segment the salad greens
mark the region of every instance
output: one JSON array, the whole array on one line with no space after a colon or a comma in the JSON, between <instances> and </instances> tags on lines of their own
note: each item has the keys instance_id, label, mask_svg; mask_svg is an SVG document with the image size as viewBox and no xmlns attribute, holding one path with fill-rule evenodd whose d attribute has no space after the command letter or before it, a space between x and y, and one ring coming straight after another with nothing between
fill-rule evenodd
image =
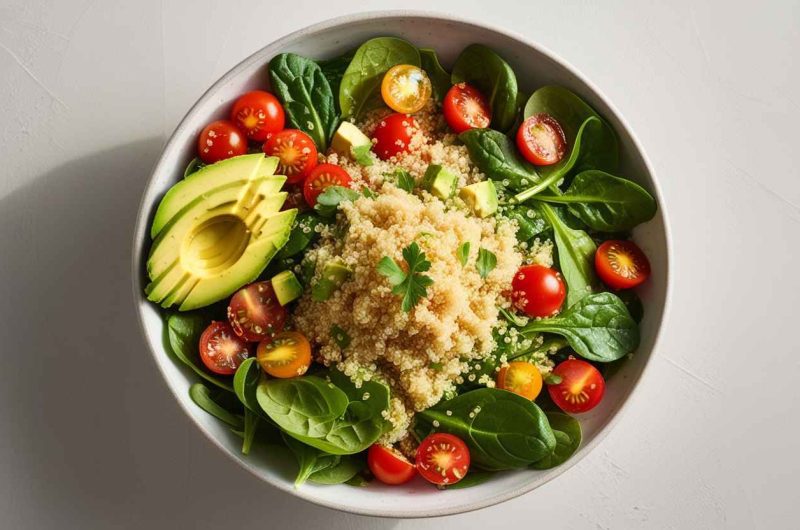
<instances>
[{"instance_id":1,"label":"salad greens","mask_svg":"<svg viewBox=\"0 0 800 530\"><path fill-rule=\"evenodd\" d=\"M480 44L473 44L465 48L455 62L452 73L452 84L465 82L475 86L484 94L488 96L492 114L492 125L496 130L505 131L510 129L515 120L518 108L517 99L518 90L516 77L512 68L499 55L489 48Z\"/></svg>"},{"instance_id":2,"label":"salad greens","mask_svg":"<svg viewBox=\"0 0 800 530\"><path fill-rule=\"evenodd\" d=\"M423 67L431 81L433 94L437 101L442 101L445 95L451 86L451 76L440 64L438 56L434 50L429 48L419 48L422 69Z\"/></svg>"}]
</instances>

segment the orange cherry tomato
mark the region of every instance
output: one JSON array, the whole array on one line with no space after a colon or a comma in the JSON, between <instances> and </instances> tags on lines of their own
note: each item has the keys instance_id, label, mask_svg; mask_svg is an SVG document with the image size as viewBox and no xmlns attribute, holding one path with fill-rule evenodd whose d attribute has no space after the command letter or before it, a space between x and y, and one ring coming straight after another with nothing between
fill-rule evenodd
<instances>
[{"instance_id":1,"label":"orange cherry tomato","mask_svg":"<svg viewBox=\"0 0 800 530\"><path fill-rule=\"evenodd\" d=\"M446 433L434 433L426 437L418 447L416 455L416 467L421 476L433 484L444 485L453 484L464 478L469 470L470 462L470 455L468 447L459 437Z\"/></svg>"},{"instance_id":2,"label":"orange cherry tomato","mask_svg":"<svg viewBox=\"0 0 800 530\"><path fill-rule=\"evenodd\" d=\"M294 331L287 331L276 335L259 343L257 350L257 360L262 369L271 376L278 378L289 378L304 375L311 363L311 349L309 341L301 333Z\"/></svg>"},{"instance_id":3,"label":"orange cherry tomato","mask_svg":"<svg viewBox=\"0 0 800 530\"><path fill-rule=\"evenodd\" d=\"M595 266L597 273L601 280L614 289L626 289L635 287L643 283L649 276L651 271L649 262L646 256L636 244L631 241L623 240L609 240L601 244L598 248L595 255Z\"/></svg>"},{"instance_id":4,"label":"orange cherry tomato","mask_svg":"<svg viewBox=\"0 0 800 530\"><path fill-rule=\"evenodd\" d=\"M431 97L432 89L431 81L424 70L414 65L402 64L394 66L387 71L383 78L381 86L381 92L384 102L393 110L400 113L411 114L417 112L423 108Z\"/></svg>"},{"instance_id":5,"label":"orange cherry tomato","mask_svg":"<svg viewBox=\"0 0 800 530\"><path fill-rule=\"evenodd\" d=\"M496 382L497 388L510 391L523 397L530 400L534 400L540 394L543 384L543 382L541 374L536 366L529 362L521 361L512 361L498 372Z\"/></svg>"},{"instance_id":6,"label":"orange cherry tomato","mask_svg":"<svg viewBox=\"0 0 800 530\"><path fill-rule=\"evenodd\" d=\"M369 448L367 456L367 462L371 472L377 479L386 484L393 485L397 485L405 483L412 479L416 473L416 467L395 449L381 444L374 444Z\"/></svg>"}]
</instances>

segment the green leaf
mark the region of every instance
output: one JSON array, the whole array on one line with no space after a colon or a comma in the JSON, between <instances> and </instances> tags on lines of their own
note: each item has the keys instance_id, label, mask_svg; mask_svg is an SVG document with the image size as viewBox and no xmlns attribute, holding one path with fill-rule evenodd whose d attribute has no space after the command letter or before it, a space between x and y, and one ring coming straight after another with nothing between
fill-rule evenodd
<instances>
[{"instance_id":1,"label":"green leaf","mask_svg":"<svg viewBox=\"0 0 800 530\"><path fill-rule=\"evenodd\" d=\"M336 344L339 348L344 349L348 347L351 342L351 337L342 328L335 324L330 328L330 334Z\"/></svg>"},{"instance_id":2,"label":"green leaf","mask_svg":"<svg viewBox=\"0 0 800 530\"><path fill-rule=\"evenodd\" d=\"M333 217L336 213L340 204L347 201L354 201L361 197L361 194L349 188L338 186L328 186L317 198L317 202L314 207L318 214L323 217Z\"/></svg>"},{"instance_id":3,"label":"green leaf","mask_svg":"<svg viewBox=\"0 0 800 530\"><path fill-rule=\"evenodd\" d=\"M416 47L404 40L392 37L378 37L367 41L359 47L342 78L339 93L339 102L343 117L347 119L355 119L361 116L364 112L383 105L380 93L380 87L384 74L393 66L400 64L408 64L420 67L420 55Z\"/></svg>"},{"instance_id":4,"label":"green leaf","mask_svg":"<svg viewBox=\"0 0 800 530\"><path fill-rule=\"evenodd\" d=\"M395 172L385 174L384 176L392 178L397 187L409 193L412 192L416 184L414 177L405 169L400 168L393 171Z\"/></svg>"},{"instance_id":5,"label":"green leaf","mask_svg":"<svg viewBox=\"0 0 800 530\"><path fill-rule=\"evenodd\" d=\"M484 471L470 470L464 478L454 484L445 487L446 490L451 490L464 489L482 484L486 482L496 475L496 472L490 471Z\"/></svg>"},{"instance_id":6,"label":"green leaf","mask_svg":"<svg viewBox=\"0 0 800 530\"><path fill-rule=\"evenodd\" d=\"M599 362L611 362L633 352L638 347L640 339L638 326L629 313L623 302L614 294L606 292L587 295L575 305L555 317L531 322L521 330L523 334L545 332L557 334L565 338L578 355L589 360Z\"/></svg>"},{"instance_id":7,"label":"green leaf","mask_svg":"<svg viewBox=\"0 0 800 530\"><path fill-rule=\"evenodd\" d=\"M530 468L541 470L549 469L558 466L570 458L580 446L582 435L580 424L577 420L566 414L558 412L547 412L546 415L556 438L556 446L552 454L532 464Z\"/></svg>"},{"instance_id":8,"label":"green leaf","mask_svg":"<svg viewBox=\"0 0 800 530\"><path fill-rule=\"evenodd\" d=\"M491 272L496 267L497 259L495 254L484 248L480 248L479 250L476 267L481 278L486 279Z\"/></svg>"},{"instance_id":9,"label":"green leaf","mask_svg":"<svg viewBox=\"0 0 800 530\"><path fill-rule=\"evenodd\" d=\"M464 242L458 247L457 252L457 256L460 263L462 267L466 266L469 256L471 246L470 242Z\"/></svg>"},{"instance_id":10,"label":"green leaf","mask_svg":"<svg viewBox=\"0 0 800 530\"><path fill-rule=\"evenodd\" d=\"M370 166L374 164L374 160L371 149L372 145L370 144L366 144L364 145L356 146L351 148L351 151L356 162L360 165L365 167Z\"/></svg>"},{"instance_id":11,"label":"green leaf","mask_svg":"<svg viewBox=\"0 0 800 530\"><path fill-rule=\"evenodd\" d=\"M377 272L386 277L392 286L396 286L402 284L406 278L406 274L395 261L387 256L384 256L379 262L376 267Z\"/></svg>"},{"instance_id":12,"label":"green leaf","mask_svg":"<svg viewBox=\"0 0 800 530\"><path fill-rule=\"evenodd\" d=\"M308 478L309 481L320 484L330 485L346 483L354 478L365 468L365 464L362 459L354 455L346 455L339 457L338 463L312 473Z\"/></svg>"},{"instance_id":13,"label":"green leaf","mask_svg":"<svg viewBox=\"0 0 800 530\"><path fill-rule=\"evenodd\" d=\"M560 384L563 380L563 378L556 374L552 373L547 375L544 379L544 383L548 385L555 385Z\"/></svg>"},{"instance_id":14,"label":"green leaf","mask_svg":"<svg viewBox=\"0 0 800 530\"><path fill-rule=\"evenodd\" d=\"M518 90L516 77L512 68L501 57L488 47L480 44L472 44L463 50L454 64L451 78L452 84L466 82L476 87L488 98L492 113L492 127L501 131L506 131L510 129L516 117L517 105L517 94Z\"/></svg>"},{"instance_id":15,"label":"green leaf","mask_svg":"<svg viewBox=\"0 0 800 530\"><path fill-rule=\"evenodd\" d=\"M269 72L272 90L281 101L289 125L305 132L313 139L319 151L323 152L327 150L329 140L334 134L339 123L339 117L335 107L334 96L329 83L319 66L313 60L291 53L284 53L276 56L269 62Z\"/></svg>"},{"instance_id":16,"label":"green leaf","mask_svg":"<svg viewBox=\"0 0 800 530\"><path fill-rule=\"evenodd\" d=\"M431 82L433 94L436 100L441 102L451 86L451 76L441 65L435 50L428 48L420 48L419 50L422 68L426 71Z\"/></svg>"},{"instance_id":17,"label":"green leaf","mask_svg":"<svg viewBox=\"0 0 800 530\"><path fill-rule=\"evenodd\" d=\"M246 455L249 454L251 448L257 431L258 425L261 419L258 413L252 411L248 408L244 408L244 428L242 448L242 453Z\"/></svg>"},{"instance_id":18,"label":"green leaf","mask_svg":"<svg viewBox=\"0 0 800 530\"><path fill-rule=\"evenodd\" d=\"M175 313L165 315L166 324L165 329L170 350L178 360L191 369L202 378L222 389L233 392L233 387L229 382L208 372L201 364L199 356L199 338L211 320L198 313Z\"/></svg>"},{"instance_id":19,"label":"green leaf","mask_svg":"<svg viewBox=\"0 0 800 530\"><path fill-rule=\"evenodd\" d=\"M277 259L286 259L298 255L310 245L317 238L319 234L316 230L317 226L323 223L319 216L309 212L297 214L287 242L281 249L277 255Z\"/></svg>"},{"instance_id":20,"label":"green leaf","mask_svg":"<svg viewBox=\"0 0 800 530\"><path fill-rule=\"evenodd\" d=\"M535 208L524 205L517 205L512 207L508 207L505 212L505 216L516 221L518 226L516 237L519 242L527 242L539 235L547 230L549 226L541 213Z\"/></svg>"},{"instance_id":21,"label":"green leaf","mask_svg":"<svg viewBox=\"0 0 800 530\"><path fill-rule=\"evenodd\" d=\"M185 178L206 166L198 157L194 157L190 162L185 169L184 174L184 178Z\"/></svg>"},{"instance_id":22,"label":"green leaf","mask_svg":"<svg viewBox=\"0 0 800 530\"><path fill-rule=\"evenodd\" d=\"M260 412L260 407L256 399L255 395L258 384L262 375L262 371L255 357L251 357L242 362L234 374L233 385L233 390L238 398L246 408L252 411Z\"/></svg>"},{"instance_id":23,"label":"green leaf","mask_svg":"<svg viewBox=\"0 0 800 530\"><path fill-rule=\"evenodd\" d=\"M216 394L212 394L210 389L201 383L194 383L189 390L190 397L195 404L208 413L232 427L235 430L240 430L244 428L244 423L242 417L228 410L219 403L221 397L218 389Z\"/></svg>"},{"instance_id":24,"label":"green leaf","mask_svg":"<svg viewBox=\"0 0 800 530\"><path fill-rule=\"evenodd\" d=\"M541 180L536 168L519 155L514 142L505 135L492 129L470 129L460 134L459 138L467 148L472 162L485 174L493 180L502 182L508 181L507 187L517 191L526 189Z\"/></svg>"},{"instance_id":25,"label":"green leaf","mask_svg":"<svg viewBox=\"0 0 800 530\"><path fill-rule=\"evenodd\" d=\"M327 454L296 439L282 432L284 442L289 448L295 457L299 469L295 481L295 488L299 488L303 484L314 474L322 471L338 464L340 457L336 455Z\"/></svg>"},{"instance_id":26,"label":"green leaf","mask_svg":"<svg viewBox=\"0 0 800 530\"><path fill-rule=\"evenodd\" d=\"M408 273L404 272L400 266L392 259L386 256L381 259L376 268L379 273L385 276L394 287L392 293L403 296L401 307L404 312L408 312L423 298L427 297L427 287L433 284L433 280L428 276L421 273L429 270L431 265L417 243L413 242L401 251L408 268Z\"/></svg>"},{"instance_id":27,"label":"green leaf","mask_svg":"<svg viewBox=\"0 0 800 530\"><path fill-rule=\"evenodd\" d=\"M354 55L355 51L354 49L340 56L330 59L317 61L323 74L328 81L334 98L336 109L340 112L338 96L342 78Z\"/></svg>"}]
</instances>

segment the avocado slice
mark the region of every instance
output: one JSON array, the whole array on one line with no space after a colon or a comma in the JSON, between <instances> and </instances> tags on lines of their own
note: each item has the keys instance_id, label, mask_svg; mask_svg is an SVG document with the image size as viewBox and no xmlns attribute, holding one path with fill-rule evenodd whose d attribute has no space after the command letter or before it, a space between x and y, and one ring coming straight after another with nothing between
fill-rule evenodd
<instances>
[{"instance_id":1,"label":"avocado slice","mask_svg":"<svg viewBox=\"0 0 800 530\"><path fill-rule=\"evenodd\" d=\"M338 128L331 141L331 147L336 153L353 158L353 149L367 145L371 146L372 142L357 126L352 123L347 121L343 121Z\"/></svg>"},{"instance_id":2,"label":"avocado slice","mask_svg":"<svg viewBox=\"0 0 800 530\"><path fill-rule=\"evenodd\" d=\"M319 302L328 300L335 290L351 276L352 270L343 263L339 261L329 261L324 265L321 277L318 280L312 287L312 300Z\"/></svg>"},{"instance_id":3,"label":"avocado slice","mask_svg":"<svg viewBox=\"0 0 800 530\"><path fill-rule=\"evenodd\" d=\"M422 188L428 191L433 195L442 200L447 200L455 193L458 181L457 175L441 165L435 164L430 164L427 169L423 177Z\"/></svg>"},{"instance_id":4,"label":"avocado slice","mask_svg":"<svg viewBox=\"0 0 800 530\"><path fill-rule=\"evenodd\" d=\"M465 187L460 190L459 196L470 208L476 216L484 218L495 213L498 207L497 191L492 180L486 180Z\"/></svg>"},{"instance_id":5,"label":"avocado slice","mask_svg":"<svg viewBox=\"0 0 800 530\"><path fill-rule=\"evenodd\" d=\"M303 290L302 286L293 272L288 269L274 276L271 280L271 284L280 305L284 306L301 296Z\"/></svg>"},{"instance_id":6,"label":"avocado slice","mask_svg":"<svg viewBox=\"0 0 800 530\"><path fill-rule=\"evenodd\" d=\"M151 281L145 290L149 300L166 307L178 304L181 311L203 307L227 297L242 286L256 279L279 249L287 242L296 213L295 209L280 211L287 194L275 191L275 177L264 177L253 180L244 178L205 190L174 214L159 232L151 248L147 263L147 271Z\"/></svg>"},{"instance_id":7,"label":"avocado slice","mask_svg":"<svg viewBox=\"0 0 800 530\"><path fill-rule=\"evenodd\" d=\"M234 157L204 167L189 175L169 189L159 204L151 226L151 238L155 239L167 223L182 209L197 197L211 189L244 179L249 180L273 175L279 161L278 157L265 157L263 153L257 153ZM271 182L274 193L279 191L285 181L285 177L276 176Z\"/></svg>"}]
</instances>

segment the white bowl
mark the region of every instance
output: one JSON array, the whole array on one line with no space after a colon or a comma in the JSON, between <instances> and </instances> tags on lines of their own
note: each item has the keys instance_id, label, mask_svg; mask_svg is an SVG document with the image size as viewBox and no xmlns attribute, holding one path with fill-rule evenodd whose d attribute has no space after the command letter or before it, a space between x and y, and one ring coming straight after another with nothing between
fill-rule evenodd
<instances>
[{"instance_id":1,"label":"white bowl","mask_svg":"<svg viewBox=\"0 0 800 530\"><path fill-rule=\"evenodd\" d=\"M643 150L624 120L598 89L565 62L532 41L507 31L443 15L404 11L367 13L330 20L287 35L254 53L223 76L192 107L168 141L144 192L135 229L133 259L133 289L142 329L162 375L185 412L212 442L240 465L273 486L314 503L349 512L386 517L425 517L460 513L496 504L530 491L566 471L590 451L611 428L635 388L653 352L668 303L669 234L661 192ZM581 96L611 123L619 137L621 149L621 175L637 181L654 194L660 205L656 218L635 230L635 239L652 261L652 277L640 293L646 312L641 328L642 341L639 350L610 381L602 404L580 418L584 434L582 446L570 460L555 469L544 471L522 470L503 473L485 484L461 490L438 491L419 480L404 486L387 487L373 482L367 487L305 485L296 490L293 485L293 463L283 454L256 451L247 456L240 454L240 441L226 426L194 405L188 395L188 388L198 378L167 355L162 341L163 325L157 308L147 301L143 294L145 252L148 246L148 227L158 201L168 188L182 177L184 167L194 155L196 136L207 123L225 116L231 103L244 91L266 87L268 61L278 53L292 51L318 60L338 56L372 37L392 34L406 39L417 45L434 48L448 67L466 45L476 42L488 45L506 59L515 70L520 86L527 91L546 84L563 85Z\"/></svg>"}]
</instances>

